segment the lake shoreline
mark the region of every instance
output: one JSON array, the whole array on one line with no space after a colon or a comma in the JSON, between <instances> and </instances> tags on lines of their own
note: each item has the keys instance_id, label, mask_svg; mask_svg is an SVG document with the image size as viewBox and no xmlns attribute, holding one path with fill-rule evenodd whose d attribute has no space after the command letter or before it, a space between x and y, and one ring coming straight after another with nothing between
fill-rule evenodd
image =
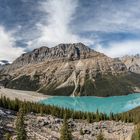
<instances>
[{"instance_id":1,"label":"lake shoreline","mask_svg":"<svg viewBox=\"0 0 140 140\"><path fill-rule=\"evenodd\" d=\"M97 112L97 110L102 113L108 114L109 115L111 113L117 114L118 113L126 112L140 106L140 93L134 93L130 94L121 96L112 96L103 98L99 98L95 96L88 96L78 97L60 96L56 96L51 98L45 99L40 101L40 103L47 105L52 105L57 106L61 108L66 108L71 109L76 111L91 112Z\"/></svg>"},{"instance_id":2,"label":"lake shoreline","mask_svg":"<svg viewBox=\"0 0 140 140\"><path fill-rule=\"evenodd\" d=\"M18 99L22 101L38 102L41 100L50 98L53 96L45 95L44 95L40 93L33 91L29 91L17 90L13 89L1 88L0 91L0 96L4 96L13 100L17 98Z\"/></svg>"},{"instance_id":3,"label":"lake shoreline","mask_svg":"<svg viewBox=\"0 0 140 140\"><path fill-rule=\"evenodd\" d=\"M42 94L37 92L29 91L17 90L13 89L1 88L0 91L0 96L4 96L11 99L12 100L16 99L16 98L22 101L26 101L35 102L48 105L53 105L66 108L72 109L77 111L81 111L96 112L98 109L98 111L103 113L110 114L110 112L115 113L119 113L128 111L140 106L140 93L133 93L125 95L117 96L102 97L94 96L83 96L79 97L61 96L51 96ZM107 107L108 112L104 111L106 110ZM123 110L123 111L120 110L124 109ZM138 98L138 102L137 100ZM117 109L116 107L117 105Z\"/></svg>"}]
</instances>

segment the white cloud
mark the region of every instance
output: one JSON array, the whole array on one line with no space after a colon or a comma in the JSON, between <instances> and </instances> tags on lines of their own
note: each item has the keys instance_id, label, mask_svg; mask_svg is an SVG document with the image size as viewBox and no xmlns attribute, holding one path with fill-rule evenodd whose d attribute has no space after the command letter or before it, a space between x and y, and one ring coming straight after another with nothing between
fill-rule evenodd
<instances>
[{"instance_id":1,"label":"white cloud","mask_svg":"<svg viewBox=\"0 0 140 140\"><path fill-rule=\"evenodd\" d=\"M94 45L96 44L96 50L102 52L111 57L115 57L122 56L128 54L133 54L140 53L140 41L131 41L131 40L123 42L107 42L110 44L107 46L102 46L101 44L97 43L99 38L95 39L95 35L93 39L89 38L83 38L75 32L78 32L76 31L82 32L89 31L94 32L92 31L111 32L122 32L122 31L126 32L130 31L131 32L137 32L140 28L139 29L140 20L138 20L137 16L139 16L139 9L140 7L138 3L130 3L125 5L125 7L121 4L116 5L112 3L102 3L102 5L98 7L94 7L96 12L96 13L93 12L93 18L92 16L85 20L80 24L76 22L74 25L73 20L77 18L78 12L79 8L79 0L45 0L45 2L42 2L39 6L40 10L44 12L43 23L45 18L45 24L41 23L41 22L36 24L37 29L38 27L38 33L41 35L38 38L31 40L26 44L28 44L28 48L31 49L39 47L44 45L47 46L51 47L60 43L65 43L82 42L86 44L87 45ZM90 7L80 7L84 11L83 9L86 8L85 12L83 12L83 16L80 16L83 17L89 15L93 11L94 11L92 6L91 9L87 9ZM75 26L72 29L71 26ZM81 21L84 19L82 17ZM75 29L75 31L72 30Z\"/></svg>"},{"instance_id":2,"label":"white cloud","mask_svg":"<svg viewBox=\"0 0 140 140\"><path fill-rule=\"evenodd\" d=\"M0 26L0 59L7 59L11 61L17 57L24 52L24 49L19 47L17 49L15 42L17 41L15 40L27 42L27 49L32 50L32 49L40 47L44 45L50 47L52 47L60 43L68 43L81 42L89 46L96 45L95 49L108 55L112 57L116 57L128 54L140 53L140 41L135 41L131 40L123 42L116 42L112 43L111 37L108 41L104 40L110 45L106 46L103 46L97 42L100 42L100 34L107 32L118 33L122 32L126 33L135 33L140 31L140 11L139 13L140 5L140 1L137 0L122 3L120 2L113 3L115 2L111 0L108 1L96 2L93 5L93 2L87 2L91 5L89 6L82 5L82 2L79 0L42 0L45 1L40 3L37 7L33 7L38 11L38 8L41 12L41 15L36 17L40 17L37 24L34 16L33 15L29 21L33 21L27 25L23 27L20 24L17 28L17 36L14 36L13 33L5 31L5 29ZM77 33L82 33L83 35L87 35L88 37L83 37ZM93 36L89 37L88 32L95 34ZM99 35L97 32L97 35L95 31L99 31ZM27 0L23 0L26 4ZM19 31L22 30L22 32Z\"/></svg>"},{"instance_id":3,"label":"white cloud","mask_svg":"<svg viewBox=\"0 0 140 140\"><path fill-rule=\"evenodd\" d=\"M93 40L87 39L88 38L83 38L73 32L70 25L72 21L75 17L75 13L78 6L78 0L46 0L46 1L41 3L39 7L41 11L42 11L46 14L44 18L43 16L43 19L46 19L47 24L43 25L45 24L38 23L37 26L40 33L41 31L41 33L40 37L28 42L28 48L34 48L39 47L42 45L46 45L50 47L51 47L60 43L69 43L78 42L82 42L88 45L91 44L93 44Z\"/></svg>"},{"instance_id":4,"label":"white cloud","mask_svg":"<svg viewBox=\"0 0 140 140\"><path fill-rule=\"evenodd\" d=\"M80 30L85 31L92 31L111 32L139 32L140 30L140 8L140 1L138 0L129 1L125 0L121 1L117 1L107 0L108 1L103 1L98 5L95 4L95 8L96 10L92 13L92 11L94 11L92 7L88 9L87 7L83 7L83 16L87 17L87 16L89 13L90 15L89 18L84 22L85 23L81 22L80 26Z\"/></svg>"},{"instance_id":5,"label":"white cloud","mask_svg":"<svg viewBox=\"0 0 140 140\"><path fill-rule=\"evenodd\" d=\"M0 26L0 60L4 60L13 61L15 59L24 52L24 49L23 48L19 48L15 47L15 43L16 41L12 34L13 34L13 32L9 32L5 31L4 27L2 26Z\"/></svg>"},{"instance_id":6,"label":"white cloud","mask_svg":"<svg viewBox=\"0 0 140 140\"><path fill-rule=\"evenodd\" d=\"M95 51L96 50L100 52L104 53L109 56L112 57L120 57L126 55L134 55L138 53L140 53L140 41L124 41L126 42L122 42L110 43L109 46L104 46L98 45L95 47Z\"/></svg>"}]
</instances>

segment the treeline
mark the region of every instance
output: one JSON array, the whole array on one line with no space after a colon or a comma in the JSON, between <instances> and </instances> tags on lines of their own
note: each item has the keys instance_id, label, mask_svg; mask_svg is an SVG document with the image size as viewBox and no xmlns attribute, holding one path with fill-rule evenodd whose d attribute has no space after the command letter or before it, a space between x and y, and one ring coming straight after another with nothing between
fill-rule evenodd
<instances>
[{"instance_id":1,"label":"treeline","mask_svg":"<svg viewBox=\"0 0 140 140\"><path fill-rule=\"evenodd\" d=\"M104 113L100 113L99 114L98 109L96 113L84 112L80 111L76 111L64 108L60 108L55 106L45 105L37 103L35 103L27 101L21 101L17 99L13 100L9 100L11 99L4 97L6 96L1 96L0 101L0 107L7 108L5 109L10 109L15 111L19 111L20 108L23 108L26 114L31 112L35 113L46 114L58 117L59 118L64 118L65 114L68 118L78 119L87 120L89 123L96 122L103 120L113 120L118 121L120 120L124 122L133 122L137 123L140 122L140 113L135 114L135 110L126 113L116 114L110 113L110 115L102 114Z\"/></svg>"}]
</instances>

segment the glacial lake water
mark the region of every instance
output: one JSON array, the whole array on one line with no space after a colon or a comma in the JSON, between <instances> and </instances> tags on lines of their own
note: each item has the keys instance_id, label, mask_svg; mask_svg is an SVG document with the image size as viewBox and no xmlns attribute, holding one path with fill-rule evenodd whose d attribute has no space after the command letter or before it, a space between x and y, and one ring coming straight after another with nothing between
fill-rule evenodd
<instances>
[{"instance_id":1,"label":"glacial lake water","mask_svg":"<svg viewBox=\"0 0 140 140\"><path fill-rule=\"evenodd\" d=\"M60 107L67 108L80 111L95 112L96 112L98 108L98 111L103 113L110 114L110 112L117 113L119 113L127 111L139 106L140 106L140 93L134 93L136 94L131 94L123 96L114 96L102 98L98 97L91 96L83 97L76 97L58 96L53 97L43 100L40 101L41 104L50 105L54 105Z\"/></svg>"}]
</instances>

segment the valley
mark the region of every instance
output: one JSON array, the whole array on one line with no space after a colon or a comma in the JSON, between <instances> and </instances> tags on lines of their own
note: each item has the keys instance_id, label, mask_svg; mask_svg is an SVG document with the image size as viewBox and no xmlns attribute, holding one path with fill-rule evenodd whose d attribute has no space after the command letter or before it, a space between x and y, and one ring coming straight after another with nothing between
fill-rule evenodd
<instances>
[{"instance_id":1,"label":"valley","mask_svg":"<svg viewBox=\"0 0 140 140\"><path fill-rule=\"evenodd\" d=\"M0 0L0 140L140 140L140 0Z\"/></svg>"},{"instance_id":2,"label":"valley","mask_svg":"<svg viewBox=\"0 0 140 140\"><path fill-rule=\"evenodd\" d=\"M139 61L139 57L133 58L127 57L119 59L117 58L111 58L99 52L97 52L81 43L74 43L72 44L60 44L52 48L44 47L39 48L27 53L23 54L15 60L12 64L4 65L0 68L0 102L1 106L0 111L0 136L5 140L5 133L9 133L12 134L12 140L16 140L17 133L15 127L15 122L17 119L17 113L21 108L25 109L25 125L28 139L31 140L35 139L40 140L60 140L61 131L64 121L63 119L66 114L68 117L68 130L70 128L73 140L97 140L101 132L107 140L132 140L132 134L135 139L136 126L139 124L140 113L139 109L140 95L140 86Z\"/></svg>"}]
</instances>

